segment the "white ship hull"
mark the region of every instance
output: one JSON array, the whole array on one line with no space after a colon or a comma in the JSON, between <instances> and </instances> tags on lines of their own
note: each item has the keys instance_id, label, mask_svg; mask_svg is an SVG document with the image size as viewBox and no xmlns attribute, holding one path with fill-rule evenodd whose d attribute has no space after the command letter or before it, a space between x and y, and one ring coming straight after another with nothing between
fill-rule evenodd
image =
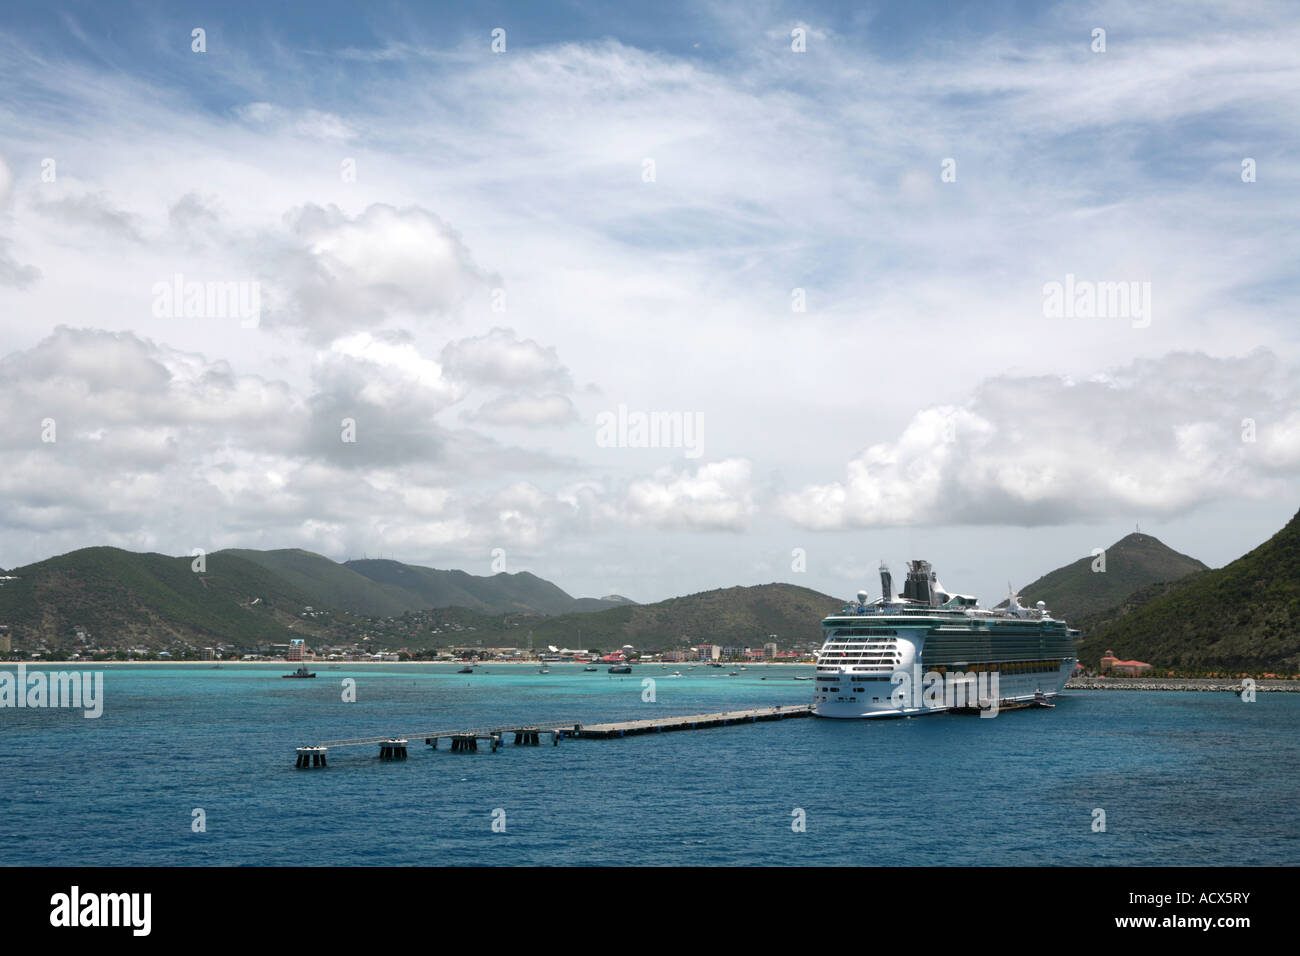
<instances>
[{"instance_id":1,"label":"white ship hull","mask_svg":"<svg viewBox=\"0 0 1300 956\"><path fill-rule=\"evenodd\" d=\"M897 693L899 686L888 680L852 681L847 674L837 683L818 690L814 695L813 712L815 716L837 719L882 719L925 716L948 712L946 703L920 701L920 706L906 694ZM1058 671L1033 674L999 674L997 699L999 708L1011 703L1029 703L1040 696L1050 699L1057 698L1073 671L1076 661L1070 660L1061 665ZM967 695L971 704L977 706L981 703L977 695ZM894 702L896 696L901 699L901 706ZM831 687L838 688L838 692L831 692Z\"/></svg>"}]
</instances>

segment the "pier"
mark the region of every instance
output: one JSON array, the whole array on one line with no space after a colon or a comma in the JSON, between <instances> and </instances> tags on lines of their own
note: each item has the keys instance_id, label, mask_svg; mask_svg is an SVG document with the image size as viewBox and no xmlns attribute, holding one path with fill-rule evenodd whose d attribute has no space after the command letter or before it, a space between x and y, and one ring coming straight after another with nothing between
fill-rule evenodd
<instances>
[{"instance_id":1,"label":"pier","mask_svg":"<svg viewBox=\"0 0 1300 956\"><path fill-rule=\"evenodd\" d=\"M688 730L752 723L811 716L812 704L801 704L716 713L646 719L582 726L578 736L596 738L622 737L640 734Z\"/></svg>"},{"instance_id":2,"label":"pier","mask_svg":"<svg viewBox=\"0 0 1300 956\"><path fill-rule=\"evenodd\" d=\"M314 745L297 748L297 768L326 767L328 750L349 747L378 747L381 761L403 760L408 757L408 741L422 739L427 747L437 751L440 741L447 740L453 753L477 752L481 741L494 753L502 746L506 737L512 734L514 746L539 746L542 737L550 735L551 746L557 746L563 738L618 738L642 734L670 732L749 724L812 716L812 704L799 704L690 715L668 716L586 725L573 721L474 729L439 730L323 741Z\"/></svg>"}]
</instances>

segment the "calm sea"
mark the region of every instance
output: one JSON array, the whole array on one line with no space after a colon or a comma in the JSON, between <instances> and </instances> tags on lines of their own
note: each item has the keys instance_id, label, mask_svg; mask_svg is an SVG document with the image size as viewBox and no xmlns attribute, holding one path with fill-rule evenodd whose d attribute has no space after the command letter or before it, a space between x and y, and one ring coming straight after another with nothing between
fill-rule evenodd
<instances>
[{"instance_id":1,"label":"calm sea","mask_svg":"<svg viewBox=\"0 0 1300 956\"><path fill-rule=\"evenodd\" d=\"M800 668L750 668L735 678L715 669L642 667L626 678L559 664L543 675L534 667L497 665L467 677L452 665L316 665L316 680L282 680L290 666L118 665L106 666L103 717L85 720L79 711L0 709L0 863L8 865L443 865L452 864L809 865L1073 865L1292 864L1300 855L1300 694L1260 694L1253 704L1221 692L1072 692L1054 710L1007 712L994 719L940 716L873 723L808 719L612 740L565 740L560 744L455 754L411 740L408 761L380 762L377 747L334 750L327 769L296 770L294 747L324 739L562 720L584 723L808 701L811 683L792 680ZM657 678L654 703L641 700L646 676ZM342 701L344 678L355 679L356 702ZM192 831L195 808L204 810L206 832ZM1105 832L1093 832L1094 809L1105 810ZM807 832L793 832L796 809L804 812ZM505 833L492 830L497 810L504 811Z\"/></svg>"}]
</instances>

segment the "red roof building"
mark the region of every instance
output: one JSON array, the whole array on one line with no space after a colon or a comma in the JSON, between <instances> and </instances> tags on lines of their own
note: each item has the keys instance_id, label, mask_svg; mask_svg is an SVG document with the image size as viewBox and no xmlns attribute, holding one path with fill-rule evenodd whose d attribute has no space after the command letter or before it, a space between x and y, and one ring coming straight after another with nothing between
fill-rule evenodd
<instances>
[{"instance_id":1,"label":"red roof building","mask_svg":"<svg viewBox=\"0 0 1300 956\"><path fill-rule=\"evenodd\" d=\"M1153 665L1148 663L1134 660L1126 661L1117 659L1112 650L1107 650L1105 655L1100 660L1100 670L1104 673L1108 672L1116 675L1133 676L1150 672Z\"/></svg>"}]
</instances>

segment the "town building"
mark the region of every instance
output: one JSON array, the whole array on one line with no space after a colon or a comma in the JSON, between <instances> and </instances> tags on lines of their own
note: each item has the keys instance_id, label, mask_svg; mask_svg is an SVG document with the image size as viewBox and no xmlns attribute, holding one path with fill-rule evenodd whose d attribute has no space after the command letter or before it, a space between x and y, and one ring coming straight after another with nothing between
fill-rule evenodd
<instances>
[{"instance_id":1,"label":"town building","mask_svg":"<svg viewBox=\"0 0 1300 956\"><path fill-rule=\"evenodd\" d=\"M1103 674L1111 674L1115 676L1136 676L1150 672L1153 666L1149 663L1133 660L1124 661L1116 658L1112 650L1107 650L1105 655L1100 659L1100 669Z\"/></svg>"}]
</instances>

